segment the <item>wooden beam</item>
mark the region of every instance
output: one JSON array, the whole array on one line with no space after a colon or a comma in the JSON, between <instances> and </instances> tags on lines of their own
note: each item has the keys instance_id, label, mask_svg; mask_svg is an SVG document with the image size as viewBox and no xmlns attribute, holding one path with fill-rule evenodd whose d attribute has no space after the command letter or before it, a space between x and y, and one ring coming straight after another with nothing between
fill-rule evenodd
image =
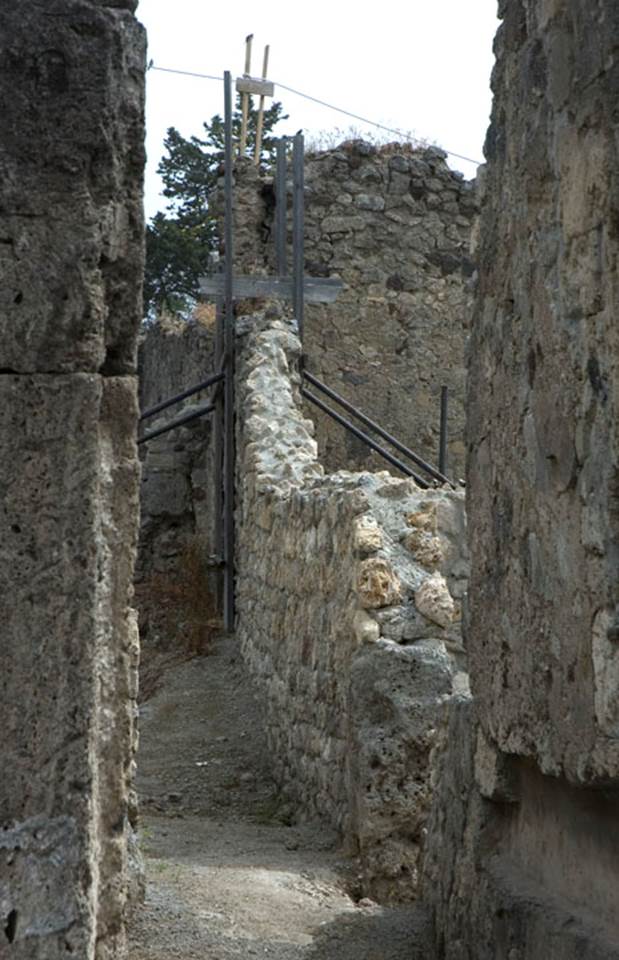
<instances>
[{"instance_id":1,"label":"wooden beam","mask_svg":"<svg viewBox=\"0 0 619 960\"><path fill-rule=\"evenodd\" d=\"M249 94L246 92L242 94L242 116L239 149L239 157L245 156L248 125L249 105L250 107ZM246 38L245 69L245 76L249 77L251 70L251 55L253 34L249 34Z\"/></svg>"},{"instance_id":2,"label":"wooden beam","mask_svg":"<svg viewBox=\"0 0 619 960\"><path fill-rule=\"evenodd\" d=\"M260 95L256 135L254 164L259 167L262 141L264 108L265 100L265 94ZM262 79L266 80L268 70L269 46L265 46L263 64Z\"/></svg>"},{"instance_id":3,"label":"wooden beam","mask_svg":"<svg viewBox=\"0 0 619 960\"><path fill-rule=\"evenodd\" d=\"M248 77L240 77L236 79L236 89L239 93L259 96L264 97L273 97L274 93L274 83L271 81Z\"/></svg>"},{"instance_id":4,"label":"wooden beam","mask_svg":"<svg viewBox=\"0 0 619 960\"><path fill-rule=\"evenodd\" d=\"M233 298L237 300L255 298L293 300L293 283L291 277L274 277L234 276L233 281ZM317 278L305 277L303 291L305 301L312 303L333 303L342 289L342 281L336 278ZM199 278L200 294L206 298L215 298L222 295L223 283L221 273Z\"/></svg>"}]
</instances>

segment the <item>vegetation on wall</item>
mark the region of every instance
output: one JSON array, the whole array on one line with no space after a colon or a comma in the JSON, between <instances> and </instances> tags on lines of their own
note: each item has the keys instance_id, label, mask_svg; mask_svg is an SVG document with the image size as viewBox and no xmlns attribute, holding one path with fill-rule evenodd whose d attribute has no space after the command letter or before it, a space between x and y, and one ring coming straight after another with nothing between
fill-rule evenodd
<instances>
[{"instance_id":1,"label":"vegetation on wall","mask_svg":"<svg viewBox=\"0 0 619 960\"><path fill-rule=\"evenodd\" d=\"M146 260L144 294L144 310L147 317L153 319L163 311L187 316L195 306L198 290L198 278L208 270L209 255L217 249L216 222L211 207L212 193L223 171L224 149L224 120L216 114L204 126L205 136L185 138L175 127L169 128L164 144L166 152L157 168L164 185L163 194L169 201L165 212L157 212L146 229ZM275 151L274 127L285 118L281 104L277 102L264 111L260 164L266 168L273 162ZM247 140L247 156L254 156L258 112L250 99ZM241 109L239 96L233 118L233 139L238 145L241 129Z\"/></svg>"}]
</instances>

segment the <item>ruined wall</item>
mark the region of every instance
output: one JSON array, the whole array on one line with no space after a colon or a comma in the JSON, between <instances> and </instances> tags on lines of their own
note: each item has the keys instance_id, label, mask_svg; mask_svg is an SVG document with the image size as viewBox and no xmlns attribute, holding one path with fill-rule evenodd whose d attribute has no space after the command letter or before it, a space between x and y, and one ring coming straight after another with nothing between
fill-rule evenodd
<instances>
[{"instance_id":1,"label":"ruined wall","mask_svg":"<svg viewBox=\"0 0 619 960\"><path fill-rule=\"evenodd\" d=\"M339 473L327 476L318 461L312 423L304 418L300 402L298 365L301 344L273 307L265 314L239 320L238 390L238 633L245 660L265 702L275 776L304 815L324 818L337 826L361 857L366 891L381 898L407 897L416 893L420 846L429 800L428 763L441 702L466 678L456 665L464 660L460 634L460 607L467 579L462 493L446 489L422 491L411 481L394 478L387 473Z\"/></svg>"},{"instance_id":2,"label":"ruined wall","mask_svg":"<svg viewBox=\"0 0 619 960\"><path fill-rule=\"evenodd\" d=\"M431 461L437 463L440 386L446 383L451 389L450 414L449 473L463 475L463 437L464 351L470 313L468 241L475 204L473 187L448 168L439 149L416 150L394 145L380 149L358 141L306 158L306 269L314 276L341 276L345 287L335 305L306 307L307 367ZM142 516L139 574L165 569L176 562L184 545L196 530L208 545L213 541L212 491L208 479L210 422L201 421L143 447ZM199 322L183 323L164 319L146 330L140 349L141 408L146 408L202 379L215 367L213 330ZM237 272L274 273L273 202L272 178L262 176L252 162L238 161L235 168L234 213L234 261ZM367 447L313 407L305 413L316 421L320 458L328 469L343 467L381 469L385 465ZM147 430L174 417L181 409L177 406L146 425ZM239 311L254 309L254 303L239 304ZM222 210L223 190L213 200ZM185 405L202 403L204 397L193 397Z\"/></svg>"},{"instance_id":3,"label":"ruined wall","mask_svg":"<svg viewBox=\"0 0 619 960\"><path fill-rule=\"evenodd\" d=\"M313 276L342 278L343 289L334 305L305 305L305 349L308 369L431 462L437 463L440 414L440 388L444 383L450 390L448 462L455 478L464 475L464 428L465 344L470 323L471 302L467 283L474 269L468 255L471 224L476 209L474 186L448 168L443 152L435 148L417 150L393 143L380 149L362 141L350 141L335 149L307 156L305 170L305 227L306 271ZM273 194L271 179L260 178L254 166L240 162L236 168L235 197L235 265L240 272L274 273ZM320 457L328 469L382 467L365 445L313 408L309 413L316 421Z\"/></svg>"},{"instance_id":4,"label":"ruined wall","mask_svg":"<svg viewBox=\"0 0 619 960\"><path fill-rule=\"evenodd\" d=\"M467 497L471 531L472 573L468 642L475 704L461 714L451 734L459 738L450 758L469 740L470 758L459 797L461 823L437 820L429 864L429 895L435 897L437 929L443 928L444 956L458 958L619 957L615 896L619 879L619 717L618 438L619 372L617 196L619 183L615 112L619 87L619 9L609 0L561 4L547 0L507 0L500 5L504 21L497 38L493 115L486 146L488 166L483 189L477 303L470 354L468 401L469 456Z\"/></svg>"},{"instance_id":5,"label":"ruined wall","mask_svg":"<svg viewBox=\"0 0 619 960\"><path fill-rule=\"evenodd\" d=\"M475 210L474 187L449 169L439 149L411 150L400 144L380 149L358 141L308 158L306 169L306 270L313 276L340 276L345 286L335 305L306 307L306 350L309 369L433 464L438 460L441 385L448 385L451 396L448 459L451 474L460 478L464 469L464 349L470 323L470 300L466 283L473 270L468 254L471 221ZM315 413L321 457L328 468L379 466L365 446L320 413Z\"/></svg>"},{"instance_id":6,"label":"ruined wall","mask_svg":"<svg viewBox=\"0 0 619 960\"><path fill-rule=\"evenodd\" d=\"M209 468L208 456L211 433L211 419L206 416L140 446L142 462L140 544L138 558L137 574L140 579L154 572L164 572L175 568L188 544L198 535L203 542L205 552L212 550L213 496L212 472ZM187 322L167 318L147 327L141 338L139 352L140 386L140 409L145 410L205 379L214 369L214 332L211 324L198 321ZM193 396L144 422L143 431L152 430L206 402L209 392Z\"/></svg>"},{"instance_id":7,"label":"ruined wall","mask_svg":"<svg viewBox=\"0 0 619 960\"><path fill-rule=\"evenodd\" d=\"M0 15L2 111L0 115L0 432L4 454L0 468L0 618L4 635L0 647L0 726L3 736L3 774L0 784L0 956L42 960L69 956L110 960L123 956L123 913L128 896L127 851L135 805L131 790L138 635L129 605L137 525L137 496L135 339L140 316L143 230L142 210L144 34L131 14L136 3L50 0L45 4L27 1L3 5Z\"/></svg>"}]
</instances>

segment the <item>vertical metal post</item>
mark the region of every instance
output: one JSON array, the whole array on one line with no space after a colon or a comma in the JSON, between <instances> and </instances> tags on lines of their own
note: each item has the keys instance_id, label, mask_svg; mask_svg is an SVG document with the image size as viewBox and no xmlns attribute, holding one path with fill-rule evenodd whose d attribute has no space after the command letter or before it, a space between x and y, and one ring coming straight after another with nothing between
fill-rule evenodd
<instances>
[{"instance_id":1,"label":"vertical metal post","mask_svg":"<svg viewBox=\"0 0 619 960\"><path fill-rule=\"evenodd\" d=\"M294 138L293 149L293 304L294 314L297 321L300 340L303 346L304 324L304 162L304 138L302 133L297 133Z\"/></svg>"},{"instance_id":2,"label":"vertical metal post","mask_svg":"<svg viewBox=\"0 0 619 960\"><path fill-rule=\"evenodd\" d=\"M223 518L224 503L223 496L223 447L224 425L224 384L220 383L216 386L214 399L215 407L213 422L213 454L214 486L213 509L213 552L218 562L215 578L216 582L216 599L218 611L223 611L222 573L220 564L224 553ZM224 352L224 307L221 297L216 300L215 355L215 370L219 371L222 367Z\"/></svg>"},{"instance_id":3,"label":"vertical metal post","mask_svg":"<svg viewBox=\"0 0 619 960\"><path fill-rule=\"evenodd\" d=\"M286 156L287 142L286 137L280 137L277 142L276 169L276 181L275 185L276 191L275 228L276 250L276 268L278 276L287 276L287 263L286 246L287 236L286 232L287 216L287 201L286 188L287 160Z\"/></svg>"},{"instance_id":4,"label":"vertical metal post","mask_svg":"<svg viewBox=\"0 0 619 960\"><path fill-rule=\"evenodd\" d=\"M224 525L224 629L230 633L234 628L235 607L234 568L235 531L234 520L235 470L234 402L235 348L233 293L233 206L232 202L233 174L231 74L228 70L224 74L225 115L225 178L224 182L225 202L224 247L224 340L225 362L224 403Z\"/></svg>"},{"instance_id":5,"label":"vertical metal post","mask_svg":"<svg viewBox=\"0 0 619 960\"><path fill-rule=\"evenodd\" d=\"M448 409L448 386L442 386L441 391L440 424L439 455L439 472L444 475L447 473L447 431Z\"/></svg>"}]
</instances>

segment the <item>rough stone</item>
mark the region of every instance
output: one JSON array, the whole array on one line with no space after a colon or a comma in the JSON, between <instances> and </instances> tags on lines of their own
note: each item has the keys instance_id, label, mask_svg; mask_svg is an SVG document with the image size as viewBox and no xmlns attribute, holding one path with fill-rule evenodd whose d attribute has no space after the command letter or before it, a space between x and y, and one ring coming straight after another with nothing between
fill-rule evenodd
<instances>
[{"instance_id":1,"label":"rough stone","mask_svg":"<svg viewBox=\"0 0 619 960\"><path fill-rule=\"evenodd\" d=\"M456 607L449 591L446 580L440 573L436 572L425 579L415 594L416 607L423 616L442 627L448 627L452 625L457 615Z\"/></svg>"},{"instance_id":2,"label":"rough stone","mask_svg":"<svg viewBox=\"0 0 619 960\"><path fill-rule=\"evenodd\" d=\"M0 611L7 641L0 652L0 675L5 757L11 775L2 779L0 795L3 823L16 839L16 853L0 864L0 902L3 918L15 909L18 920L14 942L17 956L54 957L66 949L89 958L95 922L102 932L97 957L114 957L123 946L122 917L125 906L127 846L130 830L128 799L132 774L137 662L135 624L128 611L137 528L138 473L134 439L137 414L134 378L103 378L94 374L0 376L0 432L4 439L5 458L3 464Z\"/></svg>"},{"instance_id":3,"label":"rough stone","mask_svg":"<svg viewBox=\"0 0 619 960\"><path fill-rule=\"evenodd\" d=\"M531 1L506 4L504 25L498 36L494 111L488 136L479 251L479 287L470 354L468 504L473 537L471 623L473 688L483 707L480 713L488 737L503 751L529 757L544 770L582 785L619 779L619 742L610 704L619 676L619 664L612 642L595 626L613 618L619 597L616 502L619 456L616 297L618 279L616 239L608 227L615 215L618 172L613 113L619 81L612 60L618 25L614 5L600 0L569 12ZM521 31L525 9L529 30Z\"/></svg>"},{"instance_id":4,"label":"rough stone","mask_svg":"<svg viewBox=\"0 0 619 960\"><path fill-rule=\"evenodd\" d=\"M138 513L136 337L141 315L140 293L143 268L142 170L145 37L130 12L135 3L102 4L84 0L27 1L3 5L0 15L2 113L0 117L0 426L3 454L0 470L0 616L4 630L0 653L0 714L5 764L0 785L0 955L20 960L53 960L70 955L88 960L116 960L124 955L124 916L131 896L137 892L137 875L128 876L136 814L133 787L138 646L135 617L130 608Z\"/></svg>"},{"instance_id":5,"label":"rough stone","mask_svg":"<svg viewBox=\"0 0 619 960\"><path fill-rule=\"evenodd\" d=\"M165 573L178 566L178 557L199 537L205 552L214 553L214 513L212 476L211 421L205 416L142 446L141 520L137 575L142 580L154 573ZM145 328L139 347L140 407L145 410L203 380L213 371L214 331L212 319L208 316L185 323L166 316ZM187 411L197 400L192 397L145 422L146 430L161 425ZM199 394L198 404L205 402L206 396Z\"/></svg>"},{"instance_id":6,"label":"rough stone","mask_svg":"<svg viewBox=\"0 0 619 960\"><path fill-rule=\"evenodd\" d=\"M402 590L400 580L389 562L381 557L373 557L361 562L357 580L357 591L361 604L367 608L384 607L399 603L402 598Z\"/></svg>"},{"instance_id":7,"label":"rough stone","mask_svg":"<svg viewBox=\"0 0 619 960\"><path fill-rule=\"evenodd\" d=\"M407 516L425 503L450 499L463 510L463 494L443 490L423 491L413 482L390 477L387 473L324 473L300 403L298 368L300 344L286 321L258 314L241 327L237 351L238 449L238 563L237 578L238 630L243 656L265 704L274 775L302 816L327 818L341 833L349 849L359 854L365 892L392 900L416 896L419 880L419 855L429 797L429 759L443 698L451 693L457 663L438 636L446 631L422 616L413 603L414 590L427 576L427 571L400 543Z\"/></svg>"},{"instance_id":8,"label":"rough stone","mask_svg":"<svg viewBox=\"0 0 619 960\"><path fill-rule=\"evenodd\" d=\"M16 7L8 4L0 14L0 34L5 52L0 69L0 83L7 92L0 119L0 234L3 283L0 298L0 368L18 372L101 371L110 376L136 371L136 337L141 311L143 213L141 191L144 160L143 130L145 37L142 29L127 10L85 0L49 0L43 12L39 3L27 0Z\"/></svg>"},{"instance_id":9,"label":"rough stone","mask_svg":"<svg viewBox=\"0 0 619 960\"><path fill-rule=\"evenodd\" d=\"M451 701L442 730L426 850L425 889L433 910L437 951L446 960L490 960L495 958L616 960L619 955L615 893L619 883L619 756L617 622L618 601L619 347L616 307L618 286L616 217L619 179L616 109L619 81L616 52L619 35L619 9L608 0L568 5L542 0L503 0L493 76L494 106L486 143L487 169L481 178L481 221L475 239L479 278L469 358L467 503L472 556L466 635L473 702Z\"/></svg>"},{"instance_id":10,"label":"rough stone","mask_svg":"<svg viewBox=\"0 0 619 960\"><path fill-rule=\"evenodd\" d=\"M377 552L383 546L383 537L382 532L375 518L370 516L361 516L356 520L355 539L355 547L358 553L362 554L369 554Z\"/></svg>"},{"instance_id":11,"label":"rough stone","mask_svg":"<svg viewBox=\"0 0 619 960\"><path fill-rule=\"evenodd\" d=\"M432 463L437 460L441 385L450 388L449 470L461 477L464 463L464 348L470 322L468 278L472 271L467 248L476 201L470 186L448 168L443 158L431 150L398 148L406 153L394 154L394 145L369 150L361 140L306 157L305 238L306 272L316 276L341 278L344 287L335 305L305 305L305 350L309 370ZM274 271L272 183L259 184L254 169L242 164L237 168L235 225L238 237L236 259L240 269L261 273ZM327 470L377 468L385 464L362 443L308 404L308 412L316 421L320 458Z\"/></svg>"}]
</instances>

